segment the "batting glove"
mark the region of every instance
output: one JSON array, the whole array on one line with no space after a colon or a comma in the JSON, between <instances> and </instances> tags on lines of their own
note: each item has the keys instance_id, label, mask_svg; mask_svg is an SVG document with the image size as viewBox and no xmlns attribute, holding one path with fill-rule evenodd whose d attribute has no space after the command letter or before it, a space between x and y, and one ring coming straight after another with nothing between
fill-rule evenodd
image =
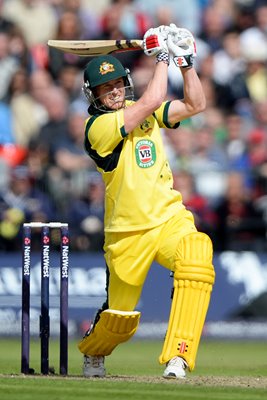
<instances>
[{"instance_id":1,"label":"batting glove","mask_svg":"<svg viewBox=\"0 0 267 400\"><path fill-rule=\"evenodd\" d=\"M170 27L164 26L163 25L156 28L152 28L148 30L145 34L143 39L143 43L144 53L148 56L156 56L162 53L164 53L168 56L165 58L168 58L169 50L167 43L168 31L169 33Z\"/></svg>"},{"instance_id":2,"label":"batting glove","mask_svg":"<svg viewBox=\"0 0 267 400\"><path fill-rule=\"evenodd\" d=\"M173 59L176 66L185 68L193 66L193 58L197 56L195 40L191 32L186 29L182 28L178 28L175 24L170 24L170 28L169 35L167 41L170 52L174 55Z\"/></svg>"}]
</instances>

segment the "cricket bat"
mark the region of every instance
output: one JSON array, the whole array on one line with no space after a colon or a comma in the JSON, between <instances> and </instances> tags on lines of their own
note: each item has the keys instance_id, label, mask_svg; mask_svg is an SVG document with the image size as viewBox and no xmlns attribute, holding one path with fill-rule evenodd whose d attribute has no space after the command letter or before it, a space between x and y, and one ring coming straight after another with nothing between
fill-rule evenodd
<instances>
[{"instance_id":1,"label":"cricket bat","mask_svg":"<svg viewBox=\"0 0 267 400\"><path fill-rule=\"evenodd\" d=\"M128 51L139 50L143 49L142 44L142 40L138 39L131 40L76 40L72 41L68 40L48 40L48 46L52 47L67 53L71 53L80 56L96 56Z\"/></svg>"}]
</instances>

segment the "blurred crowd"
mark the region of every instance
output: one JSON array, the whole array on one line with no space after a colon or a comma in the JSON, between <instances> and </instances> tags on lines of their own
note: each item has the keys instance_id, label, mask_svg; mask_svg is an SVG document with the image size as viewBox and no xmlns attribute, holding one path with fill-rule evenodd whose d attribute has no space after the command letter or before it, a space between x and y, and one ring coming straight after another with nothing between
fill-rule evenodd
<instances>
[{"instance_id":1,"label":"blurred crowd","mask_svg":"<svg viewBox=\"0 0 267 400\"><path fill-rule=\"evenodd\" d=\"M83 82L83 68L90 59L64 53L46 46L49 39L75 40L82 39L141 39L148 28L172 23L191 30L196 39L198 55L195 65L202 82L207 100L206 111L182 123L178 130L162 130L167 153L174 175L174 185L182 194L185 205L194 213L197 227L212 237L216 252L228 249L266 251L267 209L267 0L38 0L0 0L0 250L13 251L21 249L21 227L23 222L36 221L60 221L70 223L71 245L74 250L99 251L103 245L104 187L92 161L83 151L84 123L87 116L88 105L81 89ZM118 54L118 58L130 69L137 99L142 93L152 75L154 60L144 55L142 50ZM169 100L175 96L183 97L182 81L171 62L169 69Z\"/></svg>"}]
</instances>

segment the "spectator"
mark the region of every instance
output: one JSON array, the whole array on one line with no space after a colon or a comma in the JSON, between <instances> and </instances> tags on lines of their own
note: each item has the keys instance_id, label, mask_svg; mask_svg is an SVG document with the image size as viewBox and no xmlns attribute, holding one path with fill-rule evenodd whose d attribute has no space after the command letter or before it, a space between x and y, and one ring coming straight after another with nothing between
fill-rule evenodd
<instances>
[{"instance_id":1,"label":"spectator","mask_svg":"<svg viewBox=\"0 0 267 400\"><path fill-rule=\"evenodd\" d=\"M8 34L4 32L0 32L0 79L1 83L0 88L0 100L4 100L7 95L9 85L11 81L12 77L12 76L17 69L18 67L18 62L9 53L9 38Z\"/></svg>"},{"instance_id":2,"label":"spectator","mask_svg":"<svg viewBox=\"0 0 267 400\"><path fill-rule=\"evenodd\" d=\"M238 171L243 174L245 181L245 185L251 186L251 166L250 162L247 148L246 144L247 136L247 130L246 125L244 120L241 116L236 113L231 113L226 116L225 121L225 125L227 134L227 138L225 143L225 147L228 160L229 169L232 170Z\"/></svg>"},{"instance_id":3,"label":"spectator","mask_svg":"<svg viewBox=\"0 0 267 400\"><path fill-rule=\"evenodd\" d=\"M4 2L3 16L9 19L22 31L27 43L30 49L34 45L44 44L45 46L49 39L54 36L57 22L55 13L51 5L50 5L44 0L10 0Z\"/></svg>"},{"instance_id":4,"label":"spectator","mask_svg":"<svg viewBox=\"0 0 267 400\"><path fill-rule=\"evenodd\" d=\"M3 15L3 9L5 0L0 0L0 32L10 33L10 31L14 28L14 24L8 19Z\"/></svg>"},{"instance_id":5,"label":"spectator","mask_svg":"<svg viewBox=\"0 0 267 400\"><path fill-rule=\"evenodd\" d=\"M191 169L191 162L195 146L195 138L194 133L192 127L188 126L180 126L179 129L169 130L165 130L166 144L167 151L170 164L171 168L175 171L183 170L190 171Z\"/></svg>"},{"instance_id":6,"label":"spectator","mask_svg":"<svg viewBox=\"0 0 267 400\"><path fill-rule=\"evenodd\" d=\"M52 147L55 164L55 168L59 169L63 179L67 179L68 192L78 194L82 192L85 183L84 180L88 173L88 170L95 170L95 166L91 159L87 157L84 151L84 137L83 133L84 127L84 122L87 116L82 110L79 110L70 108L67 120L67 129L63 134L59 136Z\"/></svg>"},{"instance_id":7,"label":"spectator","mask_svg":"<svg viewBox=\"0 0 267 400\"><path fill-rule=\"evenodd\" d=\"M251 28L241 34L241 51L246 62L246 66L245 75L243 75L243 85L248 89L249 96L252 101L261 101L267 98L267 72L266 68L267 58L267 35L256 29Z\"/></svg>"},{"instance_id":8,"label":"spectator","mask_svg":"<svg viewBox=\"0 0 267 400\"><path fill-rule=\"evenodd\" d=\"M65 11L60 15L57 27L57 30L52 38L56 40L77 40L82 39L82 27L81 23L80 16L73 12L69 11ZM52 75L55 80L57 80L60 74L62 68L67 65L82 67L85 62L83 62L82 58L75 55L59 51L57 49L50 47L49 50L49 63L48 68Z\"/></svg>"},{"instance_id":9,"label":"spectator","mask_svg":"<svg viewBox=\"0 0 267 400\"><path fill-rule=\"evenodd\" d=\"M235 17L233 23L234 27L239 33L255 25L254 6L255 2L253 1L235 1L234 4L234 9Z\"/></svg>"},{"instance_id":10,"label":"spectator","mask_svg":"<svg viewBox=\"0 0 267 400\"><path fill-rule=\"evenodd\" d=\"M132 71L132 78L135 83L135 97L136 99L140 98L152 76L153 72L152 65L153 67L153 61L152 57L146 57L143 53L138 59L138 60L134 65Z\"/></svg>"},{"instance_id":11,"label":"spectator","mask_svg":"<svg viewBox=\"0 0 267 400\"><path fill-rule=\"evenodd\" d=\"M124 7L124 4L121 3L117 1L112 1L110 5L104 10L101 23L102 23L102 34L101 39L123 39L124 35L121 29L120 23Z\"/></svg>"},{"instance_id":12,"label":"spectator","mask_svg":"<svg viewBox=\"0 0 267 400\"><path fill-rule=\"evenodd\" d=\"M191 1L183 0L178 1L166 0L148 0L144 1L140 0L135 0L134 3L136 7L152 17L153 21L153 25L157 26L163 24L168 25L172 22L182 27L187 27L195 36L199 33L201 26L200 27L201 17L201 8L199 0L189 0Z\"/></svg>"},{"instance_id":13,"label":"spectator","mask_svg":"<svg viewBox=\"0 0 267 400\"><path fill-rule=\"evenodd\" d=\"M266 26L267 28L267 4L265 0L260 0L258 1L256 0L255 18L257 27L263 34L267 35Z\"/></svg>"},{"instance_id":14,"label":"spectator","mask_svg":"<svg viewBox=\"0 0 267 400\"><path fill-rule=\"evenodd\" d=\"M211 204L215 203L225 190L225 181L228 168L227 158L223 147L216 142L214 132L211 126L205 124L195 131L195 137L197 138L193 155L190 165L191 171L194 175L198 192L203 196L207 197Z\"/></svg>"},{"instance_id":15,"label":"spectator","mask_svg":"<svg viewBox=\"0 0 267 400\"><path fill-rule=\"evenodd\" d=\"M20 64L19 68L14 73L10 82L7 95L5 99L6 103L11 103L14 98L23 94L27 93L29 90L29 75L27 74L27 70Z\"/></svg>"},{"instance_id":16,"label":"spectator","mask_svg":"<svg viewBox=\"0 0 267 400\"><path fill-rule=\"evenodd\" d=\"M66 93L70 102L75 101L76 99L80 97L81 91L82 81L82 77L80 71L80 70L77 66L73 65L64 65L59 72L57 82L58 84Z\"/></svg>"},{"instance_id":17,"label":"spectator","mask_svg":"<svg viewBox=\"0 0 267 400\"><path fill-rule=\"evenodd\" d=\"M211 71L212 69L208 67L209 72L210 70L210 75L203 74L203 69L201 69L201 82L205 93L207 104L207 110L211 107L218 107L222 109L221 99L223 98L223 104L225 101L225 96L222 96L221 90L218 87L215 83L210 76L211 76ZM210 64L214 61L213 60L212 56L208 56L204 63L208 63L206 65Z\"/></svg>"},{"instance_id":18,"label":"spectator","mask_svg":"<svg viewBox=\"0 0 267 400\"><path fill-rule=\"evenodd\" d=\"M263 130L267 131L267 98L261 101L253 103L253 119L258 127L263 129Z\"/></svg>"},{"instance_id":19,"label":"spectator","mask_svg":"<svg viewBox=\"0 0 267 400\"><path fill-rule=\"evenodd\" d=\"M180 191L182 195L184 205L193 213L196 225L199 230L208 234L212 239L214 236L214 229L215 215L212 210L206 198L197 192L193 175L187 171L181 170L174 174L174 189Z\"/></svg>"},{"instance_id":20,"label":"spectator","mask_svg":"<svg viewBox=\"0 0 267 400\"><path fill-rule=\"evenodd\" d=\"M227 186L225 195L221 197L220 202L214 210L216 214L216 231L215 250L220 251L231 250L236 251L253 250L262 251L266 250L266 241L265 237L266 231L266 226L263 217L263 213L255 207L252 196L252 192L245 186L243 176L240 172L230 172L227 178Z\"/></svg>"},{"instance_id":21,"label":"spectator","mask_svg":"<svg viewBox=\"0 0 267 400\"><path fill-rule=\"evenodd\" d=\"M266 35L262 30L255 26L242 31L239 38L241 54L245 62L245 67L244 71L237 74L228 83L229 90L233 105L233 109L240 114L245 115L249 118L251 118L252 108L252 103L262 101L267 98L267 74L266 70L267 54L267 46Z\"/></svg>"},{"instance_id":22,"label":"spectator","mask_svg":"<svg viewBox=\"0 0 267 400\"><path fill-rule=\"evenodd\" d=\"M242 73L245 69L245 65L244 60L241 54L239 35L236 31L232 30L225 33L222 40L222 48L214 52L213 57L213 81L220 85L226 86L233 80L234 80L236 75Z\"/></svg>"},{"instance_id":23,"label":"spectator","mask_svg":"<svg viewBox=\"0 0 267 400\"><path fill-rule=\"evenodd\" d=\"M57 27L57 31L54 38L58 40L75 40L82 39L82 32L83 34L80 16L76 13L72 11L65 11L60 15Z\"/></svg>"},{"instance_id":24,"label":"spectator","mask_svg":"<svg viewBox=\"0 0 267 400\"><path fill-rule=\"evenodd\" d=\"M267 25L267 4L265 0L261 1L263 0L257 1L258 0L254 1L254 7L252 11L251 9L251 13L253 17L253 24L252 24L245 29L244 28L240 34L241 41L245 42L247 40L253 40L254 38L259 39L263 39L267 37L266 27Z\"/></svg>"},{"instance_id":25,"label":"spectator","mask_svg":"<svg viewBox=\"0 0 267 400\"><path fill-rule=\"evenodd\" d=\"M58 205L58 210L64 213L64 211L70 196L74 193L79 194L84 184L84 180L93 163L86 155L84 151L84 131L85 108L78 110L74 107L70 109L68 99L65 92L61 88L53 87L47 94L45 102L49 117L48 122L42 127L36 140L35 148L38 148L42 155L43 159L49 159L49 164L46 179L49 193Z\"/></svg>"},{"instance_id":26,"label":"spectator","mask_svg":"<svg viewBox=\"0 0 267 400\"><path fill-rule=\"evenodd\" d=\"M84 192L70 203L70 206L67 211L68 218L72 231L72 245L76 250L81 251L87 250L94 251L102 251L104 242L103 226L104 216L104 186L97 172L89 173L88 184Z\"/></svg>"},{"instance_id":27,"label":"spectator","mask_svg":"<svg viewBox=\"0 0 267 400\"><path fill-rule=\"evenodd\" d=\"M267 187L267 131L257 128L255 128L249 132L248 143L248 154L250 165L250 169L253 179L257 196L261 196L267 193L266 189Z\"/></svg>"},{"instance_id":28,"label":"spectator","mask_svg":"<svg viewBox=\"0 0 267 400\"><path fill-rule=\"evenodd\" d=\"M34 57L31 50L27 44L25 37L22 31L16 26L10 31L9 38L9 50L10 54L18 63L20 67L24 69L29 75L36 66Z\"/></svg>"},{"instance_id":29,"label":"spectator","mask_svg":"<svg viewBox=\"0 0 267 400\"><path fill-rule=\"evenodd\" d=\"M27 167L19 166L10 170L10 178L8 188L0 194L0 247L7 251L19 250L22 237L18 238L20 231L21 224L24 222L36 221L47 222L54 219L54 209L53 205L47 196L35 187L28 170Z\"/></svg>"},{"instance_id":30,"label":"spectator","mask_svg":"<svg viewBox=\"0 0 267 400\"><path fill-rule=\"evenodd\" d=\"M38 69L34 71L29 77L24 69L19 69L15 75L14 73L9 89L10 103L14 119L14 135L16 144L26 147L28 146L30 142L36 138L41 128L46 122L48 118L48 114L44 104L45 94L54 83L53 82L51 76L47 71Z\"/></svg>"},{"instance_id":31,"label":"spectator","mask_svg":"<svg viewBox=\"0 0 267 400\"><path fill-rule=\"evenodd\" d=\"M81 22L81 38L84 39L91 40L96 39L100 36L101 32L101 26L100 19L99 15L94 12L91 7L86 7L84 2L81 0L64 0L63 5L63 12L70 12L76 14L78 18Z\"/></svg>"},{"instance_id":32,"label":"spectator","mask_svg":"<svg viewBox=\"0 0 267 400\"><path fill-rule=\"evenodd\" d=\"M55 160L55 148L57 143L63 140L67 135L68 126L67 119L68 108L69 106L68 98L65 92L62 88L51 85L52 86L42 93L42 97L43 105L47 113L47 121L39 130L37 135L31 141L31 146L32 151L37 151L41 157L42 163L45 162L46 166L45 175L41 174L42 178L46 183L46 189L49 194L57 204L57 211L61 210L62 205L60 202L65 196L66 190L65 183L62 179L62 172L57 168ZM32 157L30 161L34 161Z\"/></svg>"},{"instance_id":33,"label":"spectator","mask_svg":"<svg viewBox=\"0 0 267 400\"><path fill-rule=\"evenodd\" d=\"M210 127L210 128L213 132L214 138L214 142L216 143L223 148L226 138L226 131L225 114L219 107L211 106L206 110L204 117L203 115L203 123Z\"/></svg>"},{"instance_id":34,"label":"spectator","mask_svg":"<svg viewBox=\"0 0 267 400\"><path fill-rule=\"evenodd\" d=\"M113 0L112 3L117 4L121 7L121 12L119 24L120 29L123 35L127 39L131 39L133 38L142 39L145 33L152 25L152 19L150 15L146 12L144 12L138 7L134 4L136 2L133 0Z\"/></svg>"},{"instance_id":35,"label":"spectator","mask_svg":"<svg viewBox=\"0 0 267 400\"><path fill-rule=\"evenodd\" d=\"M202 23L201 30L198 35L202 40L208 44L213 52L217 51L222 48L222 43L225 31L231 27L231 21L225 18L225 15L221 11L216 5L216 2L212 2L203 10L202 17Z\"/></svg>"},{"instance_id":36,"label":"spectator","mask_svg":"<svg viewBox=\"0 0 267 400\"><path fill-rule=\"evenodd\" d=\"M51 87L46 89L42 95L42 103L47 113L47 121L41 128L36 139L38 141L47 148L51 158L51 162L53 162L53 150L55 142L59 140L59 137L63 137L66 135L67 127L67 116L69 103L68 98L65 92L62 88L56 87L55 85L51 85Z\"/></svg>"},{"instance_id":37,"label":"spectator","mask_svg":"<svg viewBox=\"0 0 267 400\"><path fill-rule=\"evenodd\" d=\"M261 129L254 129L249 132L248 143L248 151L250 162L252 168L256 168L260 166L263 163L267 161L267 132Z\"/></svg>"}]
</instances>

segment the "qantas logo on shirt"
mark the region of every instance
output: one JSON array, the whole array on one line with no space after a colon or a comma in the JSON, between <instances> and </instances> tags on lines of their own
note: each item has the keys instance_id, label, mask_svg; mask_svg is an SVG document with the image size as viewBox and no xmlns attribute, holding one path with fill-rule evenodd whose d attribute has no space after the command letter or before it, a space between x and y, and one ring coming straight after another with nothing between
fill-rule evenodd
<instances>
[{"instance_id":1,"label":"qantas logo on shirt","mask_svg":"<svg viewBox=\"0 0 267 400\"><path fill-rule=\"evenodd\" d=\"M152 141L148 140L141 140L139 141L138 141L135 148L136 160L138 166L142 168L148 168L154 165L156 160L156 154L155 145Z\"/></svg>"}]
</instances>

